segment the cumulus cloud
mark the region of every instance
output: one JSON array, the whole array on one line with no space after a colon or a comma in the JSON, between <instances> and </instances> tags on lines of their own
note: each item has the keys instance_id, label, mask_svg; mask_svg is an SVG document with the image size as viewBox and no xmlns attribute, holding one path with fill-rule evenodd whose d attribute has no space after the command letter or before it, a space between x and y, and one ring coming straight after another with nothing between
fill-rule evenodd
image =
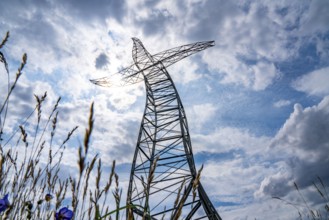
<instances>
[{"instance_id":1,"label":"cumulus cloud","mask_svg":"<svg viewBox=\"0 0 329 220\"><path fill-rule=\"evenodd\" d=\"M282 172L282 171L275 174L265 177L263 181L261 183L259 189L255 192L255 196L257 197L265 195L268 195L272 197L284 197L287 193L287 192L291 191L291 186L293 185L292 180L292 175L288 172Z\"/></svg>"},{"instance_id":2,"label":"cumulus cloud","mask_svg":"<svg viewBox=\"0 0 329 220\"><path fill-rule=\"evenodd\" d=\"M284 207L273 207L273 203L267 200L273 196L285 197L294 192L294 187L293 183L296 181L301 189L307 189L319 175L326 183L329 179L326 168L329 160L327 153L329 149L329 141L328 137L329 127L329 107L329 97L327 96L317 105L311 107L303 108L299 104L295 104L293 112L273 139L269 137L258 137L247 131L233 128L222 128L215 131L210 135L202 135L198 134L192 137L195 154L197 155L202 152L212 152L213 157L205 163L205 168L207 175L202 177L206 188L211 189L218 189L218 192L214 192L211 195L221 201L233 202L237 206L230 206L224 213L232 213L235 209L242 210L242 205L252 200L264 201L264 209L267 205L270 211L275 212L276 208L282 210ZM250 206L246 210L245 214L249 216L254 216ZM312 195L307 194L307 198L314 202ZM292 217L287 213L287 217L282 216L282 219L288 219ZM238 189L238 195L244 195L239 197L235 197Z\"/></svg>"},{"instance_id":3,"label":"cumulus cloud","mask_svg":"<svg viewBox=\"0 0 329 220\"><path fill-rule=\"evenodd\" d=\"M311 95L324 96L328 95L329 93L329 88L328 84L329 80L329 67L326 67L321 69L315 70L300 77L296 80L292 84L295 89L299 91L305 92Z\"/></svg>"},{"instance_id":4,"label":"cumulus cloud","mask_svg":"<svg viewBox=\"0 0 329 220\"><path fill-rule=\"evenodd\" d=\"M290 181L288 172L281 171L287 178L284 179L282 175L277 174L277 170L284 169L286 163L279 161L273 164L268 162L266 158L256 153L248 153L248 157L242 156L243 153L236 152L233 157L228 159L222 158L214 160L208 160L205 164L201 181L214 204L229 203L233 205L219 206L219 212L222 218L237 219L253 219L261 216L271 219L276 213L280 213L280 219L291 219L296 215L284 206L280 205L269 196L265 197L258 191L261 189L269 193L274 193L277 197L277 193L282 191L279 184L285 181ZM248 152L246 144L242 151ZM291 186L284 186L290 190ZM276 186L271 184L277 183Z\"/></svg>"},{"instance_id":5,"label":"cumulus cloud","mask_svg":"<svg viewBox=\"0 0 329 220\"><path fill-rule=\"evenodd\" d=\"M280 130L277 134L274 141L272 146L280 146L307 152L311 153L316 151L321 150L318 154L321 158L323 155L321 152L329 147L329 136L327 135L329 130L329 121L328 117L329 113L328 109L329 103L329 96L327 96L317 105L303 109L300 104L295 104L293 112ZM304 159L313 160L310 154L308 155L304 154Z\"/></svg>"},{"instance_id":6,"label":"cumulus cloud","mask_svg":"<svg viewBox=\"0 0 329 220\"><path fill-rule=\"evenodd\" d=\"M319 104L311 107L304 108L304 110L300 104L295 104L294 109L290 116L282 127L278 132L272 141L271 146L272 152L275 153L277 159L285 161L287 172L283 173L280 172L264 179L261 185L259 194L272 195L277 194L281 196L288 194L291 187L291 180L289 185L289 179L297 182L302 187L308 187L317 176L320 176L326 183L329 179L329 175L326 169L329 165L329 158L328 154L329 146L329 110L329 96L326 96Z\"/></svg>"},{"instance_id":7,"label":"cumulus cloud","mask_svg":"<svg viewBox=\"0 0 329 220\"><path fill-rule=\"evenodd\" d=\"M280 210L280 218L285 219L291 219L293 215L287 211L284 215L284 207L275 206L269 199L274 196L282 198L288 196L289 199L294 199L293 193L295 181L302 191L307 190L306 195L307 199L315 203L322 202L312 196L312 193L308 193L313 182L319 175L324 182L329 182L329 177L327 171L329 158L327 153L329 149L329 140L328 136L329 128L329 97L327 96L318 104L310 107L302 108L300 104L295 104L294 110L274 138L253 136L250 132L231 128L223 128L216 131L211 135L194 135L196 141L193 143L196 155L203 151L212 152L213 157L205 163L205 171L208 175L202 176L206 189L218 189L218 192L212 192L212 198L216 198L215 201L225 201L234 203L236 205L221 209L225 215L234 214L235 210L245 210L244 215L251 217L255 217L255 213L251 206L243 206L251 201L256 205L256 201L262 201L263 205L263 209L268 209L267 214ZM243 196L235 197L236 193ZM201 148L202 144L207 147ZM265 214L259 214L265 217Z\"/></svg>"}]
</instances>

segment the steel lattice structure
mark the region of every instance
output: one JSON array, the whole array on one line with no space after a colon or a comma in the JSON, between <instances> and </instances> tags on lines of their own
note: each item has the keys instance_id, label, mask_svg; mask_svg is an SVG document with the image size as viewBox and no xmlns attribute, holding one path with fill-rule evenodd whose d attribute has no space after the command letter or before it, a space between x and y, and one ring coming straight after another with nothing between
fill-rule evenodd
<instances>
[{"instance_id":1,"label":"steel lattice structure","mask_svg":"<svg viewBox=\"0 0 329 220\"><path fill-rule=\"evenodd\" d=\"M161 219L164 214L164 219L176 219L179 215L185 219L208 219L217 220L221 219L204 190L201 183L197 181L197 172L195 166L186 115L180 98L172 79L165 68L184 58L213 46L215 41L198 42L174 48L152 55L146 50L139 39L133 38L133 46L132 55L134 63L119 72L121 85L136 83L144 80L146 89L146 104L144 112L132 165L127 200L127 205L139 205L131 209L134 219L142 219L147 212L146 219ZM105 86L112 86L112 76L90 81L98 85Z\"/></svg>"}]
</instances>

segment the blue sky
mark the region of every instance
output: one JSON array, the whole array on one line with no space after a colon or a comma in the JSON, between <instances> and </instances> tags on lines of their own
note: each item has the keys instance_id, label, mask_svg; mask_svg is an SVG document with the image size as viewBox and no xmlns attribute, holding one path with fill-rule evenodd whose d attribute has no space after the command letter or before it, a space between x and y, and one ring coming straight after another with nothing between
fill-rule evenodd
<instances>
[{"instance_id":1,"label":"blue sky","mask_svg":"<svg viewBox=\"0 0 329 220\"><path fill-rule=\"evenodd\" d=\"M197 41L215 40L217 45L171 66L168 70L177 86L187 114L197 167L204 165L202 181L207 192L223 219L293 219L297 217L297 211L277 200L273 200L271 196L279 196L294 202L297 198L293 185L294 180L300 185L307 198L316 204L319 200L312 195L312 183L318 175L328 184L329 148L329 0L254 1L186 0L179 1L163 0L122 1L108 0L83 0L33 1L3 0L0 4L0 37L10 30L10 39L3 51L9 62L11 73L15 72L23 52L28 53L28 63L12 102L15 107L15 115L9 119L16 121L27 112L34 95L48 91L48 106L54 104L58 96L62 96L59 119L61 127L58 135L65 136L67 131L76 125L80 126L79 132L82 136L90 103L95 101L95 126L91 155L99 152L103 160L109 167L116 158L122 186L126 186L145 100L144 85L140 84L119 88L102 88L91 84L89 80L114 73L131 62L132 36L141 39L151 55L172 47ZM76 162L71 159L77 156L75 145L68 147L64 164L66 172L73 173ZM1 76L0 86L3 92L5 78Z\"/></svg>"}]
</instances>

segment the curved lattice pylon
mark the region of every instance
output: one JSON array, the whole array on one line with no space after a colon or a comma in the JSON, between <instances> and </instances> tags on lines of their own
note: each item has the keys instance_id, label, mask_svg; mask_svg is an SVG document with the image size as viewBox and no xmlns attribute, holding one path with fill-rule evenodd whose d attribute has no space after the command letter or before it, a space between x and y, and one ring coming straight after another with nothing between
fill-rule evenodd
<instances>
[{"instance_id":1,"label":"curved lattice pylon","mask_svg":"<svg viewBox=\"0 0 329 220\"><path fill-rule=\"evenodd\" d=\"M180 98L176 88L166 68L176 62L195 53L214 46L214 41L199 42L178 47L153 55L146 50L139 39L133 38L133 48L132 53L134 64L119 72L122 84L134 83L144 80L146 91L146 104L141 124L131 170L127 199L127 203L131 208L126 215L132 215L134 219L169 219L191 219L212 219L217 220L221 219L208 197L198 179L194 161L191 142L186 115ZM110 76L90 81L98 85L105 86L112 85Z\"/></svg>"}]
</instances>

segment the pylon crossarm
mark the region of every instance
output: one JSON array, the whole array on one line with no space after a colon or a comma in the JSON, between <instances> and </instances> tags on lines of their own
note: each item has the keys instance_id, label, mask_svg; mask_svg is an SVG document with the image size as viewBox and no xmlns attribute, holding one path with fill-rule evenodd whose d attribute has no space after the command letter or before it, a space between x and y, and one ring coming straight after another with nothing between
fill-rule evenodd
<instances>
[{"instance_id":1,"label":"pylon crossarm","mask_svg":"<svg viewBox=\"0 0 329 220\"><path fill-rule=\"evenodd\" d=\"M167 50L161 52L154 55L153 56L154 59L162 63L164 67L167 67L189 56L206 49L215 45L215 41L207 41L203 42L199 42L185 45L177 47Z\"/></svg>"},{"instance_id":2,"label":"pylon crossarm","mask_svg":"<svg viewBox=\"0 0 329 220\"><path fill-rule=\"evenodd\" d=\"M97 85L106 87L117 86L121 86L133 84L143 81L143 72L156 67L160 63L163 67L167 67L185 58L198 52L208 48L214 46L214 41L206 41L204 42L200 42L189 44L163 51L152 56L148 53L141 58L139 56L140 61L137 61L137 56L139 51L145 49L144 47L135 49L133 52L134 63L114 74L108 77L104 77L97 79L89 80L93 83ZM145 61L141 67L137 66L142 62L140 60ZM118 76L121 80L112 80ZM151 56L152 60L148 60ZM137 39L140 43L142 42Z\"/></svg>"},{"instance_id":3,"label":"pylon crossarm","mask_svg":"<svg viewBox=\"0 0 329 220\"><path fill-rule=\"evenodd\" d=\"M107 87L124 86L130 84L135 84L140 82L143 81L143 76L134 63L128 66L129 67L124 68L118 72L106 77L102 77L97 79L91 79L90 81L95 84L99 86Z\"/></svg>"}]
</instances>

